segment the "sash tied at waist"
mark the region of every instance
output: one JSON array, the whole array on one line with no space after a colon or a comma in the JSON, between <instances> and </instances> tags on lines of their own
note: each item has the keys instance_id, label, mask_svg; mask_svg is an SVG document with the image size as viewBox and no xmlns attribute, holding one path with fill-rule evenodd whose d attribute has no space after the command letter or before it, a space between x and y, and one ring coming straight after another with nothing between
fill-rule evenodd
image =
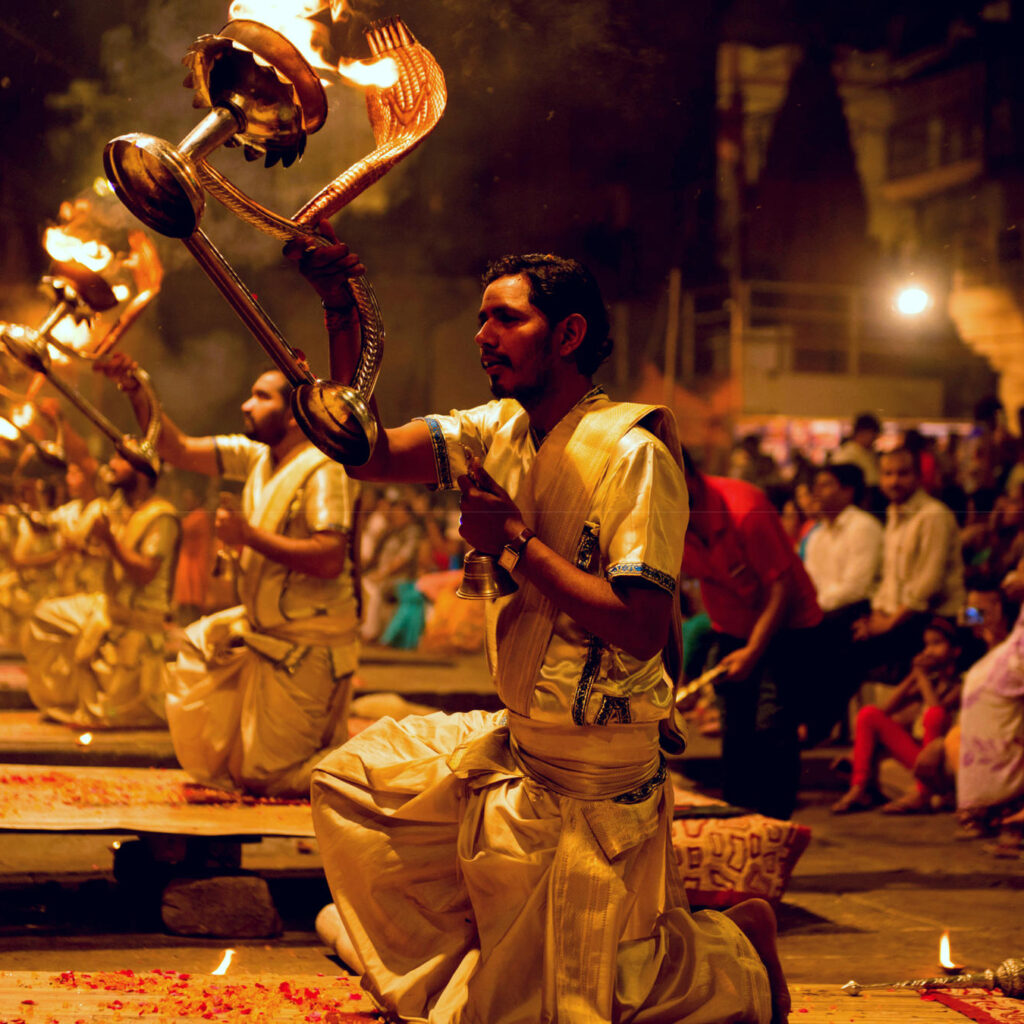
<instances>
[{"instance_id":1,"label":"sash tied at waist","mask_svg":"<svg viewBox=\"0 0 1024 1024\"><path fill-rule=\"evenodd\" d=\"M600 726L561 725L530 719L509 710L508 715L511 752L518 766L529 776L561 795L583 800L606 800L633 792L658 775L662 766L657 722L649 722Z\"/></svg>"},{"instance_id":2,"label":"sash tied at waist","mask_svg":"<svg viewBox=\"0 0 1024 1024\"><path fill-rule=\"evenodd\" d=\"M448 758L448 765L455 774L468 779L478 776L510 776L521 773L562 796L585 801L601 801L626 796L664 780L663 765L659 749L657 722L598 726L564 725L533 720L507 710L495 718L495 727L460 745Z\"/></svg>"},{"instance_id":3,"label":"sash tied at waist","mask_svg":"<svg viewBox=\"0 0 1024 1024\"><path fill-rule=\"evenodd\" d=\"M330 653L333 677L337 679L356 670L359 651L359 635L351 619L334 616L319 616L314 619L283 623L271 629L258 629L251 622L244 607L240 605L221 611L199 622L205 626L205 642L209 645L211 664L222 665L245 656L248 649L293 674L313 647L326 647Z\"/></svg>"}]
</instances>

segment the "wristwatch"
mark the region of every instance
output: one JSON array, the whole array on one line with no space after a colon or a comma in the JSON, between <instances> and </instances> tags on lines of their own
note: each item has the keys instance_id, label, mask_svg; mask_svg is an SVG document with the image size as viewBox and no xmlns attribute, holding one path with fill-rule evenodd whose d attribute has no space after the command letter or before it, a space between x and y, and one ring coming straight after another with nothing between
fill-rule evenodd
<instances>
[{"instance_id":1,"label":"wristwatch","mask_svg":"<svg viewBox=\"0 0 1024 1024\"><path fill-rule=\"evenodd\" d=\"M536 534L529 527L524 527L520 533L511 541L503 547L498 559L499 566L511 573L516 567L526 545Z\"/></svg>"}]
</instances>

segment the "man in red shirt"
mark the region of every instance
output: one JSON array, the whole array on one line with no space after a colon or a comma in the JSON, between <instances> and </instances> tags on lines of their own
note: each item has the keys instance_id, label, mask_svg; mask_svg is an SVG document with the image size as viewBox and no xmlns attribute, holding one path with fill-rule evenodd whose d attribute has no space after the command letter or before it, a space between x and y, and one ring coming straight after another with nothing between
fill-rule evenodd
<instances>
[{"instance_id":1,"label":"man in red shirt","mask_svg":"<svg viewBox=\"0 0 1024 1024\"><path fill-rule=\"evenodd\" d=\"M800 768L797 727L806 717L805 699L811 692L809 673L818 667L822 616L811 581L782 528L778 513L761 490L743 481L700 474L688 451L682 450L691 511L682 567L684 575L698 580L715 635L710 661L727 669L718 689L724 712L722 760L724 797L730 802L778 818L788 818L794 809Z\"/></svg>"}]
</instances>

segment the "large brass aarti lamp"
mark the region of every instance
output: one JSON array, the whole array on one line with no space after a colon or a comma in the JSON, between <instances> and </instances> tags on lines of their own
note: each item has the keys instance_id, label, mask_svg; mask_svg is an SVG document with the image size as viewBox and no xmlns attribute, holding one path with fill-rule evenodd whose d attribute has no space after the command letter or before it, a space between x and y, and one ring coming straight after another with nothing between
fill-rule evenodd
<instances>
[{"instance_id":1,"label":"large brass aarti lamp","mask_svg":"<svg viewBox=\"0 0 1024 1024\"><path fill-rule=\"evenodd\" d=\"M218 34L199 36L183 59L189 70L184 83L194 91L193 105L208 112L176 146L152 135L132 132L109 142L103 155L106 173L119 199L148 227L183 243L293 387L293 411L302 429L315 445L339 462L358 466L368 461L376 440L376 425L367 405L381 367L384 333L373 288L362 278L349 282L361 323L362 347L354 378L347 384L317 378L301 353L292 348L243 282L200 227L208 193L246 222L281 241L312 237L320 220L335 214L420 143L440 119L447 99L443 74L430 53L415 40L400 18L373 23L365 34L374 64L389 61L395 70L393 84L367 87L366 105L377 148L341 174L291 217L278 216L245 194L207 161L219 146L240 147L247 158L289 165L302 155L308 136L323 127L327 114L326 94L317 74L295 46L282 34L257 20L232 19Z\"/></svg>"}]
</instances>

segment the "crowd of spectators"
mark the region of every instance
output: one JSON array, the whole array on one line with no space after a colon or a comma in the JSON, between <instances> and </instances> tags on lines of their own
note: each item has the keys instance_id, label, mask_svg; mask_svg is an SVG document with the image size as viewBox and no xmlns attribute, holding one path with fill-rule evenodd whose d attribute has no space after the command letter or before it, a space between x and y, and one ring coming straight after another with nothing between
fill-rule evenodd
<instances>
[{"instance_id":1,"label":"crowd of spectators","mask_svg":"<svg viewBox=\"0 0 1024 1024\"><path fill-rule=\"evenodd\" d=\"M458 532L458 499L447 492L424 493L422 489L390 485L386 488L364 487L360 500L359 521L359 557L362 603L362 640L394 648L468 651L483 649L483 630L479 607L461 607L476 603L456 601L455 592L460 581L465 544Z\"/></svg>"},{"instance_id":2,"label":"crowd of spectators","mask_svg":"<svg viewBox=\"0 0 1024 1024\"><path fill-rule=\"evenodd\" d=\"M806 745L829 739L853 744L853 760L837 759L836 769L850 771L849 789L833 806L834 813L851 813L880 805L888 813L919 813L955 805L962 835L998 837L999 850L1018 850L1024 813L1024 592L1024 442L1007 431L1002 408L994 398L978 404L971 429L936 440L913 428L887 433L871 412L856 416L848 439L812 460L798 451L781 467L751 435L737 444L727 472L742 485L705 475L696 484L699 494L721 492L727 514L713 544L734 546L732 562L720 571L693 555L683 569L699 583L704 606L691 587L686 592L691 624L710 621L711 640L703 642L701 660L687 667L691 675L723 662L715 705L703 712L706 731L716 730L715 711L722 713L723 755L738 737L749 748L768 720L778 732L779 707L792 708L782 725ZM905 765L916 777L907 792L886 802L878 785L878 760L888 754ZM816 663L810 681L790 663L788 681L772 663L785 636L797 637L801 656ZM775 544L776 531L792 547L799 569L763 554ZM720 604L723 592L747 607L747 623L729 622ZM779 514L769 530L753 516L759 491ZM789 611L770 615L773 590L787 574ZM819 611L816 619L802 598L804 575L811 580ZM747 708L730 724L736 689L747 687ZM701 508L702 497L693 508L697 523L713 514ZM801 595L799 622L792 617L794 594ZM724 776L753 767L738 761Z\"/></svg>"}]
</instances>

